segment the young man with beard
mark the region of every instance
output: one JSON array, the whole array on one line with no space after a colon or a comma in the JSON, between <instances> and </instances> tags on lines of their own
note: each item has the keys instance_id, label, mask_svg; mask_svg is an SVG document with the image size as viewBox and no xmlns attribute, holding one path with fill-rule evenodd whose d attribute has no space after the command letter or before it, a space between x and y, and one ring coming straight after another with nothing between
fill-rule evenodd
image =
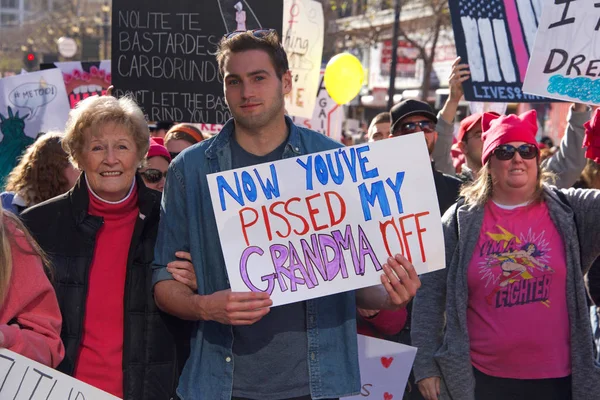
<instances>
[{"instance_id":1,"label":"young man with beard","mask_svg":"<svg viewBox=\"0 0 600 400\"><path fill-rule=\"evenodd\" d=\"M475 180L479 171L482 168L481 159L483 144L481 137L482 133L481 120L482 114L478 113L469 116L461 121L459 131L457 137L458 147L465 157L465 163L461 165L461 172L457 176L462 182L470 182Z\"/></svg>"},{"instance_id":2,"label":"young man with beard","mask_svg":"<svg viewBox=\"0 0 600 400\"><path fill-rule=\"evenodd\" d=\"M316 132L298 127L285 114L283 97L293 89L286 53L273 29L228 33L219 44L217 58L223 79L225 97L233 117L216 136L184 150L171 164L164 191L160 225L154 260L154 294L158 306L165 311L184 319L199 321L191 345L191 354L185 366L178 389L179 396L184 400L245 399L277 400L288 399L331 399L360 393L356 335L356 306L368 309L398 309L410 301L420 284L413 266L401 255L387 260L381 285L272 308L269 295L263 292L235 293L230 290L206 177L208 174L340 147L342 145ZM191 253L198 282L198 294L182 283L173 280L166 267L182 247Z\"/></svg>"}]
</instances>

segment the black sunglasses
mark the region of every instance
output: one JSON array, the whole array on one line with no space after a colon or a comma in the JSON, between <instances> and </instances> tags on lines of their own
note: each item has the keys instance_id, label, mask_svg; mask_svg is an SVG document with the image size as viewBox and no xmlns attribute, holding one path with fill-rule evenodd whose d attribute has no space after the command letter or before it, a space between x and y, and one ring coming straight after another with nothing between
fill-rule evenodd
<instances>
[{"instance_id":1,"label":"black sunglasses","mask_svg":"<svg viewBox=\"0 0 600 400\"><path fill-rule=\"evenodd\" d=\"M181 153L179 152L169 152L170 155L172 160L178 155Z\"/></svg>"},{"instance_id":2,"label":"black sunglasses","mask_svg":"<svg viewBox=\"0 0 600 400\"><path fill-rule=\"evenodd\" d=\"M143 172L141 172L141 175L150 183L158 183L163 177L163 175L166 180L167 175L167 171L163 172L157 169L148 169Z\"/></svg>"},{"instance_id":3,"label":"black sunglasses","mask_svg":"<svg viewBox=\"0 0 600 400\"><path fill-rule=\"evenodd\" d=\"M264 38L273 33L277 33L275 29L255 29L253 30L240 30L227 33L224 35L225 39L230 39L238 35L246 32L250 33L255 37L260 39Z\"/></svg>"},{"instance_id":4,"label":"black sunglasses","mask_svg":"<svg viewBox=\"0 0 600 400\"><path fill-rule=\"evenodd\" d=\"M398 136L402 135L409 134L421 131L427 133L435 131L435 122L428 120L421 120L423 121L410 122L402 124L397 128L396 128L392 134L392 136Z\"/></svg>"},{"instance_id":5,"label":"black sunglasses","mask_svg":"<svg viewBox=\"0 0 600 400\"><path fill-rule=\"evenodd\" d=\"M498 160L506 161L512 159L517 151L521 158L529 160L537 157L539 151L536 145L530 144L523 144L517 147L507 144L501 145L496 148L493 153Z\"/></svg>"}]
</instances>

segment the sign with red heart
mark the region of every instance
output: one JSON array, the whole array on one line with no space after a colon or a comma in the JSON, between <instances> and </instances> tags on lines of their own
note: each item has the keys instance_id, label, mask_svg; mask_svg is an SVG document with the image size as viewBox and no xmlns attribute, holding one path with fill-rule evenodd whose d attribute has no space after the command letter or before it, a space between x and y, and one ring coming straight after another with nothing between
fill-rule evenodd
<instances>
[{"instance_id":1,"label":"sign with red heart","mask_svg":"<svg viewBox=\"0 0 600 400\"><path fill-rule=\"evenodd\" d=\"M344 399L359 399L370 398L380 400L401 400L403 396L416 353L416 348L398 343L370 337L358 335L358 345L360 372L362 381L360 394L356 396L343 398Z\"/></svg>"}]
</instances>

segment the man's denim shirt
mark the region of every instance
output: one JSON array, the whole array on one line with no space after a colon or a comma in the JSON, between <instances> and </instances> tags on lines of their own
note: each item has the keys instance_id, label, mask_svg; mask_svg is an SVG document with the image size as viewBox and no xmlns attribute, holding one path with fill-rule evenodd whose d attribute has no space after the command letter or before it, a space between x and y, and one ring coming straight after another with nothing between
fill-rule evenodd
<instances>
[{"instance_id":1,"label":"man's denim shirt","mask_svg":"<svg viewBox=\"0 0 600 400\"><path fill-rule=\"evenodd\" d=\"M199 295L206 295L230 288L206 178L207 174L228 170L232 167L231 153L229 144L234 130L234 123L231 119L216 136L186 149L170 165L162 201L160 225L155 251L153 283L173 278L166 270L167 263L174 260L175 251L190 251L197 277ZM308 359L311 396L316 399L334 398L358 394L360 389L355 316L356 308L354 291L343 293L306 301L307 317ZM232 352L233 334L231 326L211 321L199 321L191 340L191 354L185 365L178 387L178 393L182 400L231 400L232 392L234 360ZM342 147L338 143L316 132L296 126L287 116L289 138L282 157L287 158ZM291 177L289 179L301 181L305 176ZM273 371L273 379L277 379L277 371Z\"/></svg>"}]
</instances>

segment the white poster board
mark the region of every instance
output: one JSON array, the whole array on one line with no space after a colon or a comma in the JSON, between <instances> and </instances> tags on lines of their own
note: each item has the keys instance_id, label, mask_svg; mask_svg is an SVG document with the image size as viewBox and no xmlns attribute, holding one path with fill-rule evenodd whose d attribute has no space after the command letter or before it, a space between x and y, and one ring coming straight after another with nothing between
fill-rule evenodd
<instances>
[{"instance_id":1,"label":"white poster board","mask_svg":"<svg viewBox=\"0 0 600 400\"><path fill-rule=\"evenodd\" d=\"M600 105L600 46L598 42L600 11L595 1L569 1L563 2L545 1L532 55L530 59L523 88L524 92L574 102Z\"/></svg>"},{"instance_id":2,"label":"white poster board","mask_svg":"<svg viewBox=\"0 0 600 400\"><path fill-rule=\"evenodd\" d=\"M0 349L0 400L118 400L118 397L114 396L41 364L6 349Z\"/></svg>"},{"instance_id":3,"label":"white poster board","mask_svg":"<svg viewBox=\"0 0 600 400\"><path fill-rule=\"evenodd\" d=\"M295 124L306 128L314 130L327 136L337 141L341 141L342 136L341 134L344 117L343 107L337 104L329 95L325 87L323 78L325 70L321 70L320 76L319 87L316 100L316 104L313 111L312 118L291 117Z\"/></svg>"},{"instance_id":4,"label":"white poster board","mask_svg":"<svg viewBox=\"0 0 600 400\"><path fill-rule=\"evenodd\" d=\"M39 132L46 132L50 130L64 130L70 108L61 70L51 69L18 75L0 79L0 114L4 119L21 120L24 128L19 128L18 132L11 129L10 135L25 135L31 138L35 138ZM6 134L5 129L1 129L0 144ZM13 127L21 124L9 124Z\"/></svg>"},{"instance_id":5,"label":"white poster board","mask_svg":"<svg viewBox=\"0 0 600 400\"><path fill-rule=\"evenodd\" d=\"M342 399L359 399L368 398L380 400L399 400L403 398L405 389L416 354L417 348L398 343L370 337L358 334L358 350L361 381L361 393L356 396L346 397Z\"/></svg>"},{"instance_id":6,"label":"white poster board","mask_svg":"<svg viewBox=\"0 0 600 400\"><path fill-rule=\"evenodd\" d=\"M423 134L419 133L378 142L337 149L209 175L208 181L221 244L232 291L240 292L261 291L269 293L275 306L379 284L383 265L391 254L401 253L411 260L419 274L445 267L444 244L438 203L429 156Z\"/></svg>"},{"instance_id":7,"label":"white poster board","mask_svg":"<svg viewBox=\"0 0 600 400\"><path fill-rule=\"evenodd\" d=\"M312 118L319 86L324 36L324 24L323 9L320 2L311 0L284 0L282 44L287 53L289 65L292 75L292 91L286 97L286 110L290 115L307 118Z\"/></svg>"}]
</instances>

